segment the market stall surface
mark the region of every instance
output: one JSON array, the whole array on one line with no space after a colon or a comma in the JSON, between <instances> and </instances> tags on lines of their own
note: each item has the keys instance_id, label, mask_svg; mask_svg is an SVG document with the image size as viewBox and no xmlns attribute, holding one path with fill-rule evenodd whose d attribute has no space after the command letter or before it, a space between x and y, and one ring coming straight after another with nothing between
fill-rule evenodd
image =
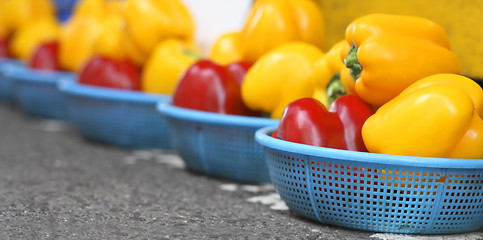
<instances>
[{"instance_id":1,"label":"market stall surface","mask_svg":"<svg viewBox=\"0 0 483 240\"><path fill-rule=\"evenodd\" d=\"M421 239L434 240L463 239L472 240L483 239L483 231L459 235L439 236L417 236L364 232L328 226L301 218L289 211L276 193L272 185L247 185L208 177L187 171L177 154L152 150L132 150L116 148L89 141L83 138L65 122L51 121L29 117L12 105L0 104L0 225L1 239L340 239L381 239L392 240Z\"/></svg>"}]
</instances>

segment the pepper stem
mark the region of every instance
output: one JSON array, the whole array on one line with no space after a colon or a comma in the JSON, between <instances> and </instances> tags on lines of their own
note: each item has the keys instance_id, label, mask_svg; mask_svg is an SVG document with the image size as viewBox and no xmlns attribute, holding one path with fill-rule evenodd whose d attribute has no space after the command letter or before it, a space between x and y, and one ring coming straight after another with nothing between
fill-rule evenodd
<instances>
[{"instance_id":1,"label":"pepper stem","mask_svg":"<svg viewBox=\"0 0 483 240\"><path fill-rule=\"evenodd\" d=\"M183 49L183 54L195 60L196 61L201 59L201 55L198 53L197 52L185 49L184 51Z\"/></svg>"},{"instance_id":2,"label":"pepper stem","mask_svg":"<svg viewBox=\"0 0 483 240\"><path fill-rule=\"evenodd\" d=\"M329 81L328 85L327 86L326 91L328 106L330 106L337 98L346 94L347 92L342 83L340 77L340 75L336 73L332 77Z\"/></svg>"},{"instance_id":3,"label":"pepper stem","mask_svg":"<svg viewBox=\"0 0 483 240\"><path fill-rule=\"evenodd\" d=\"M344 60L345 66L350 69L351 76L352 76L355 81L360 76L362 69L362 67L357 57L357 50L358 50L354 42L348 53L348 55Z\"/></svg>"}]
</instances>

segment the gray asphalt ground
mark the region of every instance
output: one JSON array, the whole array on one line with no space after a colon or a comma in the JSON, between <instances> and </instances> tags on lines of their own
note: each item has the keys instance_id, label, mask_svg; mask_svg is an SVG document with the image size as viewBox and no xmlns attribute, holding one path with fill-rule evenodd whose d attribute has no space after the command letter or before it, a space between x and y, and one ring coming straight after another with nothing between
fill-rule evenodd
<instances>
[{"instance_id":1,"label":"gray asphalt ground","mask_svg":"<svg viewBox=\"0 0 483 240\"><path fill-rule=\"evenodd\" d=\"M30 117L14 107L0 103L0 239L340 239L433 239L437 240L456 239L474 240L483 238L483 232L454 236L425 237L379 234L356 231L327 226L301 218L287 210L276 210L274 206L256 200L275 193L271 185L249 186L196 174L184 169L179 158L174 154L151 151L139 151L115 148L86 140L68 125Z\"/></svg>"}]
</instances>

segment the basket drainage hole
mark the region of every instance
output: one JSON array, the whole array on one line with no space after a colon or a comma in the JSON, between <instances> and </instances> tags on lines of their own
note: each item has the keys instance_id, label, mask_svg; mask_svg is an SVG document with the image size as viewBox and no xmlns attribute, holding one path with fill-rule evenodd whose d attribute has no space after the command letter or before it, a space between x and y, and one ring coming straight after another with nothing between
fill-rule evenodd
<instances>
[{"instance_id":1,"label":"basket drainage hole","mask_svg":"<svg viewBox=\"0 0 483 240\"><path fill-rule=\"evenodd\" d=\"M446 180L446 174L445 176L441 176L440 178L435 181L437 182L443 182L443 184Z\"/></svg>"}]
</instances>

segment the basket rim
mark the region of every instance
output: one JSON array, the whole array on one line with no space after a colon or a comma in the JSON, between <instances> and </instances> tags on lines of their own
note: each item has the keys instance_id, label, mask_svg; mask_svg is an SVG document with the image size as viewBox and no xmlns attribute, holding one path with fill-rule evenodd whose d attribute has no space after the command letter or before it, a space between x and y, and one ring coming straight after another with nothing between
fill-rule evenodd
<instances>
[{"instance_id":1,"label":"basket rim","mask_svg":"<svg viewBox=\"0 0 483 240\"><path fill-rule=\"evenodd\" d=\"M201 123L205 123L221 125L225 125L245 127L258 128L269 126L278 126L280 120L276 119L273 119L258 117L235 115L215 113L179 107L172 105L171 101L157 103L157 108L160 112L168 117L184 120L193 121Z\"/></svg>"},{"instance_id":2,"label":"basket rim","mask_svg":"<svg viewBox=\"0 0 483 240\"><path fill-rule=\"evenodd\" d=\"M271 126L258 129L255 134L255 141L267 148L275 149L288 152L306 155L310 157L320 157L353 161L372 163L376 163L388 165L398 165L416 167L445 168L472 169L483 169L483 159L464 159L446 158L424 157L406 156L352 151L314 146L291 142L271 137L269 133L275 131L276 127Z\"/></svg>"},{"instance_id":3,"label":"basket rim","mask_svg":"<svg viewBox=\"0 0 483 240\"><path fill-rule=\"evenodd\" d=\"M0 64L9 63L22 65L22 62L19 60L14 58L8 57L0 57Z\"/></svg>"},{"instance_id":4,"label":"basket rim","mask_svg":"<svg viewBox=\"0 0 483 240\"><path fill-rule=\"evenodd\" d=\"M92 98L96 99L109 100L113 100L133 102L144 103L156 103L164 101L168 101L171 97L170 95L156 94L149 93L138 91L126 90L95 86L81 84L76 81L71 81L65 80L58 83L59 90L69 95Z\"/></svg>"},{"instance_id":5,"label":"basket rim","mask_svg":"<svg viewBox=\"0 0 483 240\"><path fill-rule=\"evenodd\" d=\"M4 76L8 74L12 71L15 71L16 69L23 68L23 64L19 60L10 58L0 57L0 70L2 74Z\"/></svg>"},{"instance_id":6,"label":"basket rim","mask_svg":"<svg viewBox=\"0 0 483 240\"><path fill-rule=\"evenodd\" d=\"M51 83L55 84L63 79L74 79L76 74L72 72L60 71L51 71L31 69L31 68L21 65L11 64L5 72L5 76L12 79L16 81L32 82L41 83Z\"/></svg>"}]
</instances>

